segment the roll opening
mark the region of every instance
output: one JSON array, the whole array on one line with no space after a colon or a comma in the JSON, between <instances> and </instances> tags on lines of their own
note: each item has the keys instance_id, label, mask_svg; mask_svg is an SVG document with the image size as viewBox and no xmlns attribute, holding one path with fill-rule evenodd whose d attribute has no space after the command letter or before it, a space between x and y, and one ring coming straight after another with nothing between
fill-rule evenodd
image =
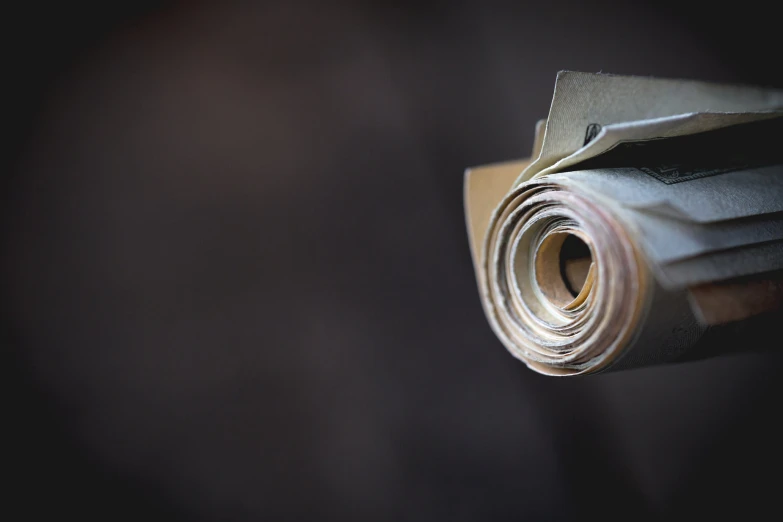
<instances>
[{"instance_id":1,"label":"roll opening","mask_svg":"<svg viewBox=\"0 0 783 522\"><path fill-rule=\"evenodd\" d=\"M564 310L571 310L581 305L589 294L593 284L594 258L589 242L583 236L570 232L558 232L547 235L541 242L535 254L535 278L541 292L552 305Z\"/></svg>"}]
</instances>

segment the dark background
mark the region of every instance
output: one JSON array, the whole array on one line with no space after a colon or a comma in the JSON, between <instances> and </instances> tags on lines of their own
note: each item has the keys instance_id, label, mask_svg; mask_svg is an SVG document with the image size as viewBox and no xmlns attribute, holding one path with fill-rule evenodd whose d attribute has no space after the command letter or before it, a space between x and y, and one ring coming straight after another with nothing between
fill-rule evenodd
<instances>
[{"instance_id":1,"label":"dark background","mask_svg":"<svg viewBox=\"0 0 783 522\"><path fill-rule=\"evenodd\" d=\"M2 217L2 458L4 520L38 520L55 513L99 520L459 520L638 519L757 513L778 507L781 452L779 353L733 355L678 365L566 380L539 377L508 355L487 326L477 295L464 227L461 180L464 167L528 155L535 121L546 115L557 70L572 69L782 86L778 19L759 4L687 5L680 2L614 3L577 1L494 4L483 2L272 3L219 6L143 3L13 9L4 12L4 149Z\"/></svg>"}]
</instances>

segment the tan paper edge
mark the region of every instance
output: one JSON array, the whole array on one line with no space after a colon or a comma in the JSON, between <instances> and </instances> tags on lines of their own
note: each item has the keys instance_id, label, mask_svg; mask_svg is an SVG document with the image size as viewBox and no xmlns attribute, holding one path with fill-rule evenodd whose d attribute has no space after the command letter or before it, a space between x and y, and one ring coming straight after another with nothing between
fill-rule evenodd
<instances>
[{"instance_id":1,"label":"tan paper edge","mask_svg":"<svg viewBox=\"0 0 783 522\"><path fill-rule=\"evenodd\" d=\"M507 194L517 177L527 166L531 160L527 159L472 168L465 170L464 187L464 203L469 243L474 266L478 281L481 254L487 230L492 214L500 202Z\"/></svg>"},{"instance_id":2,"label":"tan paper edge","mask_svg":"<svg viewBox=\"0 0 783 522\"><path fill-rule=\"evenodd\" d=\"M688 289L689 298L693 309L698 318L707 325L717 325L749 318L756 315L783 307L783 274L778 273L766 278L744 278L695 286Z\"/></svg>"}]
</instances>

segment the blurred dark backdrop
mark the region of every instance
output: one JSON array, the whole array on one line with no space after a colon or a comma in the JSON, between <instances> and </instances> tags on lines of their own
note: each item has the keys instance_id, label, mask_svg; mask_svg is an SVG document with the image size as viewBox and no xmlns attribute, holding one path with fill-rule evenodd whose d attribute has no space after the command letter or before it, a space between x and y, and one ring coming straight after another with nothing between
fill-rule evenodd
<instances>
[{"instance_id":1,"label":"blurred dark backdrop","mask_svg":"<svg viewBox=\"0 0 783 522\"><path fill-rule=\"evenodd\" d=\"M466 166L525 156L531 147L534 122L547 113L556 71L568 69L751 83L781 87L779 19L755 4L689 6L679 2L571 2L493 4L485 2L329 2L220 5L105 3L103 7L14 8L5 12L2 244L4 519L39 520L53 509L86 520L535 520L619 517L630 520L754 512L776 507L780 480L780 353L743 354L672 366L561 381L533 374L506 352L486 325L475 288L462 212L462 172Z\"/></svg>"}]
</instances>

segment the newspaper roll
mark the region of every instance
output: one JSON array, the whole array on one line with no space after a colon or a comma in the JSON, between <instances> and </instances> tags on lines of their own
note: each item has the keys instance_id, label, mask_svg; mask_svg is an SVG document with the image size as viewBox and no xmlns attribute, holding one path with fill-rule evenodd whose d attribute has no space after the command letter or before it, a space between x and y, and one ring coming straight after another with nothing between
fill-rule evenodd
<instances>
[{"instance_id":1,"label":"newspaper roll","mask_svg":"<svg viewBox=\"0 0 783 522\"><path fill-rule=\"evenodd\" d=\"M666 361L682 353L698 339L703 329L694 318L683 292L672 294L658 287L639 248L631 239L634 234L626 229L619 219L589 197L544 179L522 185L503 200L492 219L486 240L481 292L488 304L487 315L496 334L511 353L542 374L569 375L599 371L613 364L626 347L644 337L644 344L659 352L634 359ZM645 322L651 319L672 325L678 334L664 339L664 331L654 326L643 335ZM649 310L657 294L656 310L664 310L665 317L650 318Z\"/></svg>"},{"instance_id":2,"label":"newspaper roll","mask_svg":"<svg viewBox=\"0 0 783 522\"><path fill-rule=\"evenodd\" d=\"M584 144L547 148L550 132L560 141L568 134L551 123L559 119L557 101L568 89L557 89L547 124L539 124L533 153L538 159L469 169L465 178L466 216L480 294L490 326L507 349L534 370L547 375L574 375L674 361L694 346L709 325L741 320L780 306L783 296L778 272L783 266L783 172L767 136L783 128L781 114L773 110L783 99L780 93L765 94L753 89L745 100L747 112L691 112L641 120L608 121L599 108L591 119L601 119L600 129L588 124ZM660 105L672 88L680 95L690 89L699 94L695 103L716 104L706 84L617 77L610 77L610 84L653 82ZM591 79L607 88L605 75L578 75L578 88L596 91ZM738 94L718 88L716 96L736 109ZM756 277L754 284L735 283L748 276ZM584 127L571 134L585 136Z\"/></svg>"}]
</instances>

